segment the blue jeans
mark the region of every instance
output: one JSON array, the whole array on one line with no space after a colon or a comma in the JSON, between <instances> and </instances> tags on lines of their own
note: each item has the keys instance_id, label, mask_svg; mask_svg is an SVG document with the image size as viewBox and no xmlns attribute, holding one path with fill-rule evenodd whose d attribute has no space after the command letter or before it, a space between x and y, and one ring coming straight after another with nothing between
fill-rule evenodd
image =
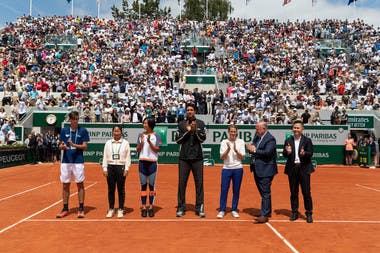
<instances>
[{"instance_id":1,"label":"blue jeans","mask_svg":"<svg viewBox=\"0 0 380 253\"><path fill-rule=\"evenodd\" d=\"M238 204L239 200L240 190L243 174L243 170L244 169L241 168L237 169L222 169L221 182L220 204L219 212L220 211L224 211L226 210L226 206L227 198L231 180L232 180L233 189L232 206L232 211L237 211L238 209Z\"/></svg>"}]
</instances>

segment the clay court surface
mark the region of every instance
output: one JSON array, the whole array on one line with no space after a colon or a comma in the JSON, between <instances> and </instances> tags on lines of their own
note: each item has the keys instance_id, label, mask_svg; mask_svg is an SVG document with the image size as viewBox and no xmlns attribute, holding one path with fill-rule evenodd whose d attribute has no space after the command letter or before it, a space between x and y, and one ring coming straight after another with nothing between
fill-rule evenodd
<instances>
[{"instance_id":1,"label":"clay court surface","mask_svg":"<svg viewBox=\"0 0 380 253\"><path fill-rule=\"evenodd\" d=\"M216 219L219 200L221 166L205 167L205 204L207 217L203 219L196 216L194 212L195 193L192 175L190 178L187 193L188 212L181 218L175 218L177 189L177 165L159 165L157 185L156 214L154 218L140 218L139 184L136 164L132 167L126 182L126 213L123 219L106 219L105 215L108 208L106 180L102 175L100 165L90 163L86 164L86 195L85 208L86 216L83 220L76 217L77 203L76 186L72 183L70 203L71 214L63 219L56 219L55 215L61 210L61 185L59 181L59 163L51 164L27 165L0 170L0 252L148 252L219 252L376 252L380 252L380 169L373 170L356 167L332 166L319 166L312 176L312 194L314 202L314 223L310 224L306 223L304 214L297 222L289 222L290 211L288 182L282 167L273 182L272 191L273 213L270 222L265 224L254 224L254 217L259 213L260 199L253 178L246 165L241 191L239 207L241 217L235 220L229 212L223 219ZM227 206L231 205L230 194Z\"/></svg>"}]
</instances>

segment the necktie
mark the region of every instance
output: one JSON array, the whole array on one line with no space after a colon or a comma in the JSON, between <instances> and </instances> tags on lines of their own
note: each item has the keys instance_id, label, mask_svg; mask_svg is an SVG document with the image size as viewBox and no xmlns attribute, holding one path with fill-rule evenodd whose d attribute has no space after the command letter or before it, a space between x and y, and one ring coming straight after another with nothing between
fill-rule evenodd
<instances>
[{"instance_id":1,"label":"necktie","mask_svg":"<svg viewBox=\"0 0 380 253\"><path fill-rule=\"evenodd\" d=\"M259 137L256 148L258 148L262 141L262 137Z\"/></svg>"}]
</instances>

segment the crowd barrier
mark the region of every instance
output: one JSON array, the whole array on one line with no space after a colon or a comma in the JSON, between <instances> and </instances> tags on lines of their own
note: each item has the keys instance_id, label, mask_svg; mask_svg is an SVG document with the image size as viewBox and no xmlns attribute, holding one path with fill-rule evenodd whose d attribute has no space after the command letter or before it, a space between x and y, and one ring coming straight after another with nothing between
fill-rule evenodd
<instances>
[{"instance_id":1,"label":"crowd barrier","mask_svg":"<svg viewBox=\"0 0 380 253\"><path fill-rule=\"evenodd\" d=\"M30 156L31 158L30 150L25 147L12 147L6 146L8 147L4 147L0 148L0 169L30 163Z\"/></svg>"}]
</instances>

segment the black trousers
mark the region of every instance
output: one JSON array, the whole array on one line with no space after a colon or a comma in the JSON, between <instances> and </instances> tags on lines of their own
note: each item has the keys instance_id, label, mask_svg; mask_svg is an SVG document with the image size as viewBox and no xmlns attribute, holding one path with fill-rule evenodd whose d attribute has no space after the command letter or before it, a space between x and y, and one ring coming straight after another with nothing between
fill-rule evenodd
<instances>
[{"instance_id":1,"label":"black trousers","mask_svg":"<svg viewBox=\"0 0 380 253\"><path fill-rule=\"evenodd\" d=\"M30 148L31 154L32 163L35 164L37 163L38 157L38 151L36 146L34 146Z\"/></svg>"},{"instance_id":2,"label":"black trousers","mask_svg":"<svg viewBox=\"0 0 380 253\"><path fill-rule=\"evenodd\" d=\"M119 206L120 210L124 208L125 196L125 182L126 178L124 175L124 165L108 165L107 170L108 176L107 174L108 194L109 208L113 209L114 208L115 200L115 191L117 185L118 196Z\"/></svg>"},{"instance_id":3,"label":"black trousers","mask_svg":"<svg viewBox=\"0 0 380 253\"><path fill-rule=\"evenodd\" d=\"M305 173L300 166L295 168L295 173L288 175L289 184L290 188L291 195L290 198L291 204L291 208L293 213L298 212L299 204L299 187L301 186L302 193L304 201L305 214L307 215L311 215L312 214L313 206L311 194L310 179L310 174Z\"/></svg>"},{"instance_id":4,"label":"black trousers","mask_svg":"<svg viewBox=\"0 0 380 253\"><path fill-rule=\"evenodd\" d=\"M186 189L190 171L193 173L196 191L196 202L195 207L196 211L200 211L201 207L204 202L204 196L203 173L203 160L179 160L179 172L178 195L178 208L184 210L185 210L186 200Z\"/></svg>"}]
</instances>

